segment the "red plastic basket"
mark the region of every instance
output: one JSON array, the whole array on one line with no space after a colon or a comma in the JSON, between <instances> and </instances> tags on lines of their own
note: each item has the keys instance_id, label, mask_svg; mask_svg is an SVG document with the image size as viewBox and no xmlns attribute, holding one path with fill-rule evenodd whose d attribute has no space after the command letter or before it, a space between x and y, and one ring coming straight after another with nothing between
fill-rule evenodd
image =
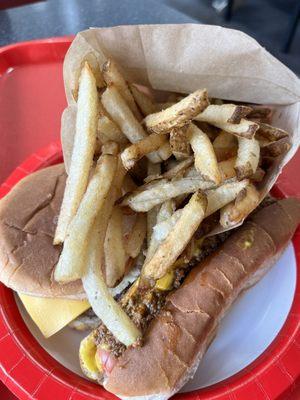
<instances>
[{"instance_id":1,"label":"red plastic basket","mask_svg":"<svg viewBox=\"0 0 300 400\"><path fill-rule=\"evenodd\" d=\"M26 326L18 310L12 291L0 284L0 378L19 399L66 400L112 399L116 397L108 393L102 388L76 375L57 362L39 345ZM286 322L277 337L262 355L246 368L235 375L211 387L175 396L179 400L215 400L258 400L284 398L300 399L300 394L297 388L300 373L300 232L298 229L293 240L298 266L297 283L294 301ZM1 94L1 79L9 69L17 65L37 65L42 62L46 65L56 62L61 64L64 55L70 43L70 39L61 38L48 40L31 42L10 46L0 50L0 96ZM40 150L36 151L38 143L31 139L30 147L35 153L30 156L14 171L0 187L0 197L4 196L23 177L37 170L62 161L62 155L59 140ZM300 196L300 183L297 174L300 164L300 156L293 159L278 181L275 190L278 196ZM46 117L37 115L37 121L28 121L25 114L22 122L27 131L39 127L44 128L42 140L48 141L58 138L59 132L56 122L45 129L42 119ZM59 107L50 104L48 117L50 122L54 110L57 115L65 105L61 76L49 80L45 86L58 85L57 100ZM18 158L10 159L10 154L5 153L4 158L8 163L8 170L13 168L18 162ZM0 128L9 131L10 125L4 126L0 119ZM22 142L16 141L13 146L22 146ZM46 101L41 97L37 97L36 102ZM27 156L20 152L17 157ZM3 111L0 107L0 118ZM38 85L44 85L39 81ZM29 136L24 140L30 140ZM2 147L8 143L2 143Z\"/></svg>"}]
</instances>

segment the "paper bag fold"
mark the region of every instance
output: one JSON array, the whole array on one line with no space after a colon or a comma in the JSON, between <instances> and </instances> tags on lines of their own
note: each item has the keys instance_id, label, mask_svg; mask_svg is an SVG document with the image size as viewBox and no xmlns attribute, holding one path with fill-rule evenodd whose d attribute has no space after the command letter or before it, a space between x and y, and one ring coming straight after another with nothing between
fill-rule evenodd
<instances>
[{"instance_id":1,"label":"paper bag fold","mask_svg":"<svg viewBox=\"0 0 300 400\"><path fill-rule=\"evenodd\" d=\"M61 131L65 164L67 171L72 150L76 113L76 96L78 88L78 79L83 62L87 60L95 71L99 70L107 58L111 57L119 63L128 81L152 87L153 89L189 93L201 88L207 88L210 97L261 104L270 104L276 106L272 124L290 132L292 146L288 153L277 160L269 170L260 187L262 200L269 191L275 182L283 167L297 151L300 140L300 82L297 76L250 37L241 32L216 26L189 24L182 25L150 25L122 26L110 28L94 28L78 33L67 53L64 64L64 79L66 95L69 106L63 114Z\"/></svg>"}]
</instances>

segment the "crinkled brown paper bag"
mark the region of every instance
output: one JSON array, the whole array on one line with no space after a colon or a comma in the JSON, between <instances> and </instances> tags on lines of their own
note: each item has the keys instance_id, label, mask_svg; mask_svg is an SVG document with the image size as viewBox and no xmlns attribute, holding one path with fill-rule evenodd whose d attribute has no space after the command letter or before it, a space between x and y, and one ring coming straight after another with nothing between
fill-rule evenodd
<instances>
[{"instance_id":1,"label":"crinkled brown paper bag","mask_svg":"<svg viewBox=\"0 0 300 400\"><path fill-rule=\"evenodd\" d=\"M300 138L300 82L296 75L249 36L241 32L216 26L192 24L182 24L178 25L149 25L121 26L109 28L94 28L78 33L65 57L64 66L64 80L66 95L69 107L63 112L61 133L65 163L67 171L72 150L76 115L76 103L73 94L77 92L79 74L84 61L88 61L95 69L100 68L109 56L120 64L127 80L160 90L189 93L201 88L207 88L210 97L262 104L273 104L275 109L272 120L274 126L285 129L291 134L292 147L289 152L275 162L266 175L262 183L261 194L263 199L272 187L285 164L293 157L297 150Z\"/></svg>"}]
</instances>

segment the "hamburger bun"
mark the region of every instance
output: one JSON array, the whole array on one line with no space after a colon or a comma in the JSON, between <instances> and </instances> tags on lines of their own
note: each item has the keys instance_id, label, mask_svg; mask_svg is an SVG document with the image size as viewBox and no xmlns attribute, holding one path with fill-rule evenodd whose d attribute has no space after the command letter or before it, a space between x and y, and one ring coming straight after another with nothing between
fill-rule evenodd
<instances>
[{"instance_id":1,"label":"hamburger bun","mask_svg":"<svg viewBox=\"0 0 300 400\"><path fill-rule=\"evenodd\" d=\"M61 246L53 246L53 239L65 187L66 175L64 165L58 164L33 173L18 183L0 203L0 281L10 288L20 293L41 297L55 297L75 299L86 298L80 281L61 285L53 280L53 272L61 251Z\"/></svg>"}]
</instances>

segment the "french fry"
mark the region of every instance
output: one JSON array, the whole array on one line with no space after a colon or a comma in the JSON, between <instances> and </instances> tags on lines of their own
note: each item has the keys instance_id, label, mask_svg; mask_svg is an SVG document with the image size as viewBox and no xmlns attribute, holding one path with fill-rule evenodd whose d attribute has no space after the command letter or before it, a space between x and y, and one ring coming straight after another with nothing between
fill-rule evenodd
<instances>
[{"instance_id":1,"label":"french fry","mask_svg":"<svg viewBox=\"0 0 300 400\"><path fill-rule=\"evenodd\" d=\"M103 105L108 113L110 114L113 119L119 126L124 134L128 139L131 143L135 143L147 137L146 133L128 106L123 98L119 93L115 86L111 85L112 86L108 87L102 95L102 101ZM156 163L162 160L157 153L151 153L147 155L147 156L150 161Z\"/></svg>"},{"instance_id":2,"label":"french fry","mask_svg":"<svg viewBox=\"0 0 300 400\"><path fill-rule=\"evenodd\" d=\"M153 233L154 237L158 243L162 242L164 240L175 225L179 219L181 215L183 210L179 209L171 214L168 218L164 218L162 221L161 218L158 218L158 222L154 227L154 231Z\"/></svg>"},{"instance_id":3,"label":"french fry","mask_svg":"<svg viewBox=\"0 0 300 400\"><path fill-rule=\"evenodd\" d=\"M242 137L250 139L254 136L256 131L258 130L259 126L260 125L255 122L246 120L247 119L242 118L239 123L234 124L234 123L216 121L211 121L210 123L215 126L238 137ZM197 121L198 116L197 115L194 119Z\"/></svg>"},{"instance_id":4,"label":"french fry","mask_svg":"<svg viewBox=\"0 0 300 400\"><path fill-rule=\"evenodd\" d=\"M114 207L108 225L106 233L104 245L105 263L105 280L108 287L115 287L120 281L124 275L125 271L125 268L128 258L125 251L123 239L123 213L119 207Z\"/></svg>"},{"instance_id":5,"label":"french fry","mask_svg":"<svg viewBox=\"0 0 300 400\"><path fill-rule=\"evenodd\" d=\"M166 143L166 139L165 135L151 134L143 139L131 145L124 150L121 154L121 158L124 166L127 171L132 168L136 162L144 156L154 151L159 149L162 145Z\"/></svg>"},{"instance_id":6,"label":"french fry","mask_svg":"<svg viewBox=\"0 0 300 400\"><path fill-rule=\"evenodd\" d=\"M164 179L158 180L145 185L137 190L126 196L121 204L123 206L128 206L132 209L138 212L147 212L155 206L168 200L179 196L183 194L192 193L198 190L206 190L216 186L211 182L206 181L198 177L188 176L186 177L177 179L170 182Z\"/></svg>"},{"instance_id":7,"label":"french fry","mask_svg":"<svg viewBox=\"0 0 300 400\"><path fill-rule=\"evenodd\" d=\"M157 151L157 153L163 161L167 160L172 155L172 151L169 143L168 141L162 145Z\"/></svg>"},{"instance_id":8,"label":"french fry","mask_svg":"<svg viewBox=\"0 0 300 400\"><path fill-rule=\"evenodd\" d=\"M114 299L107 286L102 275L101 268L103 257L103 246L107 223L107 218L105 225L103 218L105 219L105 213L100 212L92 229L89 236L88 245L87 271L82 278L83 286L93 310L117 340L127 346L134 344L141 336L141 333L121 307ZM108 209L110 207L110 198L106 201Z\"/></svg>"},{"instance_id":9,"label":"french fry","mask_svg":"<svg viewBox=\"0 0 300 400\"><path fill-rule=\"evenodd\" d=\"M137 86L133 84L130 84L130 89L135 101L140 109L144 116L144 117L157 111L157 108L152 99L143 92L139 90Z\"/></svg>"},{"instance_id":10,"label":"french fry","mask_svg":"<svg viewBox=\"0 0 300 400\"><path fill-rule=\"evenodd\" d=\"M207 206L205 217L207 217L223 207L235 199L240 191L244 189L249 183L249 179L245 179L241 181L236 181L236 180L229 182L225 183L217 188L206 191L208 205Z\"/></svg>"},{"instance_id":11,"label":"french fry","mask_svg":"<svg viewBox=\"0 0 300 400\"><path fill-rule=\"evenodd\" d=\"M157 206L153 208L147 213L147 248L149 248L153 231L153 228L156 223L157 219L157 215L159 210L159 206ZM153 164L149 161L148 160L147 174L151 176L159 175L161 171L161 168L160 164Z\"/></svg>"},{"instance_id":12,"label":"french fry","mask_svg":"<svg viewBox=\"0 0 300 400\"><path fill-rule=\"evenodd\" d=\"M260 154L260 148L259 143L255 138L251 139L239 138L238 141L239 145L238 148L238 152L235 167L236 173L239 180L249 177L255 173L258 166Z\"/></svg>"},{"instance_id":13,"label":"french fry","mask_svg":"<svg viewBox=\"0 0 300 400\"><path fill-rule=\"evenodd\" d=\"M266 146L270 144L271 142L267 139L259 135L255 135L256 140L258 141L261 148Z\"/></svg>"},{"instance_id":14,"label":"french fry","mask_svg":"<svg viewBox=\"0 0 300 400\"><path fill-rule=\"evenodd\" d=\"M59 244L64 242L69 224L75 215L87 187L90 170L92 165L96 142L97 119L98 107L98 97L96 81L88 64L86 62L81 72L77 106L78 107L76 119L76 130L68 177L54 239L54 244Z\"/></svg>"},{"instance_id":15,"label":"french fry","mask_svg":"<svg viewBox=\"0 0 300 400\"><path fill-rule=\"evenodd\" d=\"M220 171L222 179L222 181L225 181L232 178L236 177L236 173L234 167L235 167L236 157L232 157L232 158L222 161L218 163L218 167ZM197 171L195 167L191 167L186 173L185 176L188 177L192 177L196 179L202 179L202 178L201 174Z\"/></svg>"},{"instance_id":16,"label":"french fry","mask_svg":"<svg viewBox=\"0 0 300 400\"><path fill-rule=\"evenodd\" d=\"M142 117L138 109L133 96L126 81L123 76L119 70L119 68L115 62L111 60L106 61L103 66L102 71L104 79L108 86L114 84L122 96L139 122L142 118Z\"/></svg>"},{"instance_id":17,"label":"french fry","mask_svg":"<svg viewBox=\"0 0 300 400\"><path fill-rule=\"evenodd\" d=\"M164 110L153 114L148 115L144 120L147 130L151 133L165 133L170 132L173 128L177 128L181 127L185 125L190 121L199 113L205 109L208 105L208 100L207 91L204 89L198 90L184 98L184 99Z\"/></svg>"},{"instance_id":18,"label":"french fry","mask_svg":"<svg viewBox=\"0 0 300 400\"><path fill-rule=\"evenodd\" d=\"M130 214L124 213L124 209L120 209L123 213L122 229L123 233L124 241L126 241L130 235L133 229L137 219L137 213L132 213Z\"/></svg>"},{"instance_id":19,"label":"french fry","mask_svg":"<svg viewBox=\"0 0 300 400\"><path fill-rule=\"evenodd\" d=\"M112 141L107 141L109 142L104 143L101 148L102 154L108 154L116 156L118 154L119 148L118 144L117 143Z\"/></svg>"},{"instance_id":20,"label":"french fry","mask_svg":"<svg viewBox=\"0 0 300 400\"><path fill-rule=\"evenodd\" d=\"M95 79L97 88L98 90L102 90L105 86L105 84L103 76L99 66L99 63L96 56L94 54L90 53L85 55L81 63L81 67L83 67L85 63L87 63ZM76 102L78 101L78 97L80 81L80 77L74 76L74 82L70 85L74 87L71 90L73 97Z\"/></svg>"},{"instance_id":21,"label":"french fry","mask_svg":"<svg viewBox=\"0 0 300 400\"><path fill-rule=\"evenodd\" d=\"M196 192L192 196L188 204L184 207L178 220L169 233L166 238L160 245L149 262L145 263L142 269L141 276L147 279L152 279L156 280L162 277L169 271L176 260L186 247L205 216L207 201L205 196L200 192Z\"/></svg>"},{"instance_id":22,"label":"french fry","mask_svg":"<svg viewBox=\"0 0 300 400\"><path fill-rule=\"evenodd\" d=\"M227 180L236 176L236 173L234 168L236 161L236 157L233 157L226 160L219 162L218 165L221 175L223 181Z\"/></svg>"},{"instance_id":23,"label":"french fry","mask_svg":"<svg viewBox=\"0 0 300 400\"><path fill-rule=\"evenodd\" d=\"M185 159L190 156L191 152L191 149L189 141L187 135L187 127L183 127L179 128L173 128L170 132L170 139L169 137L170 145L173 154L177 160L181 160Z\"/></svg>"},{"instance_id":24,"label":"french fry","mask_svg":"<svg viewBox=\"0 0 300 400\"><path fill-rule=\"evenodd\" d=\"M288 132L284 131L283 129L277 128L265 123L259 123L259 128L257 132L258 135L266 139L271 142L273 142L278 140L289 136Z\"/></svg>"},{"instance_id":25,"label":"french fry","mask_svg":"<svg viewBox=\"0 0 300 400\"><path fill-rule=\"evenodd\" d=\"M202 131L206 133L209 138L210 138L213 142L216 138L220 133L220 129L216 127L205 122L195 121L194 120L195 125L199 127Z\"/></svg>"},{"instance_id":26,"label":"french fry","mask_svg":"<svg viewBox=\"0 0 300 400\"><path fill-rule=\"evenodd\" d=\"M125 179L128 182L130 178L129 177L127 178L126 172L127 172L124 167L121 159L119 155L118 158L117 167L112 187L111 194L111 200L114 204L116 200L118 200L122 195L123 197L123 192L125 183Z\"/></svg>"},{"instance_id":27,"label":"french fry","mask_svg":"<svg viewBox=\"0 0 300 400\"><path fill-rule=\"evenodd\" d=\"M126 254L132 258L133 258L137 257L141 250L144 240L146 236L147 225L146 220L146 215L141 213L136 216L138 217L137 218L135 224L132 230L128 236L126 241L125 242L125 248Z\"/></svg>"},{"instance_id":28,"label":"french fry","mask_svg":"<svg viewBox=\"0 0 300 400\"><path fill-rule=\"evenodd\" d=\"M221 209L220 214L220 223L222 227L228 228L233 226L243 221L257 206L259 202L260 198L259 193L255 187L251 184L247 186L239 192L235 200L227 205Z\"/></svg>"},{"instance_id":29,"label":"french fry","mask_svg":"<svg viewBox=\"0 0 300 400\"><path fill-rule=\"evenodd\" d=\"M154 228L158 225L164 221L170 219L175 210L176 205L175 204L174 200L169 200L167 201L161 205L161 207L157 206L154 208L158 208L157 216L154 226L153 224L153 229L150 242L149 243L147 250L147 254L146 259L145 261L149 261L152 256L153 256L161 241L154 233ZM147 213L149 214L152 210L151 210Z\"/></svg>"},{"instance_id":30,"label":"french fry","mask_svg":"<svg viewBox=\"0 0 300 400\"><path fill-rule=\"evenodd\" d=\"M237 138L234 136L226 132L222 131L221 132L215 139L214 138L213 145L214 151L216 155L218 161L223 161L236 155L238 146L237 143Z\"/></svg>"},{"instance_id":31,"label":"french fry","mask_svg":"<svg viewBox=\"0 0 300 400\"><path fill-rule=\"evenodd\" d=\"M161 177L165 179L169 179L170 180L174 178L182 177L189 167L193 164L194 160L194 157L188 157L188 158L182 161L175 164L174 167L165 172Z\"/></svg>"},{"instance_id":32,"label":"french fry","mask_svg":"<svg viewBox=\"0 0 300 400\"><path fill-rule=\"evenodd\" d=\"M97 215L103 206L112 184L116 172L117 162L117 157L105 154L100 157L92 177L75 216L68 227L67 234L61 254L57 265L55 269L54 277L57 282L69 282L81 278L85 272L87 249L86 245L89 233Z\"/></svg>"},{"instance_id":33,"label":"french fry","mask_svg":"<svg viewBox=\"0 0 300 400\"><path fill-rule=\"evenodd\" d=\"M281 155L286 153L291 147L291 145L289 137L285 137L281 139L280 139L265 146L261 149L261 152L263 156L277 157Z\"/></svg>"},{"instance_id":34,"label":"french fry","mask_svg":"<svg viewBox=\"0 0 300 400\"><path fill-rule=\"evenodd\" d=\"M221 175L219 170L216 156L214 150L213 146L208 136L195 125L194 124L190 124L188 131L189 140L194 153L195 161L195 166L196 170L200 173L203 179L210 181L218 185L221 181Z\"/></svg>"},{"instance_id":35,"label":"french fry","mask_svg":"<svg viewBox=\"0 0 300 400\"><path fill-rule=\"evenodd\" d=\"M203 111L195 117L195 120L209 123L213 125L220 124L228 123L233 124L239 124L242 118L244 118L253 110L249 107L241 105L229 104L215 105L211 104Z\"/></svg>"},{"instance_id":36,"label":"french fry","mask_svg":"<svg viewBox=\"0 0 300 400\"><path fill-rule=\"evenodd\" d=\"M272 112L271 108L267 107L263 107L251 106L252 110L247 116L248 119L258 120L260 122L270 121L271 116Z\"/></svg>"},{"instance_id":37,"label":"french fry","mask_svg":"<svg viewBox=\"0 0 300 400\"><path fill-rule=\"evenodd\" d=\"M98 120L97 135L97 136L99 140L102 144L110 140L114 141L120 144L123 144L128 143L128 139L126 137L121 131L120 129L115 122L112 121L109 117L105 115L101 115Z\"/></svg>"}]
</instances>

